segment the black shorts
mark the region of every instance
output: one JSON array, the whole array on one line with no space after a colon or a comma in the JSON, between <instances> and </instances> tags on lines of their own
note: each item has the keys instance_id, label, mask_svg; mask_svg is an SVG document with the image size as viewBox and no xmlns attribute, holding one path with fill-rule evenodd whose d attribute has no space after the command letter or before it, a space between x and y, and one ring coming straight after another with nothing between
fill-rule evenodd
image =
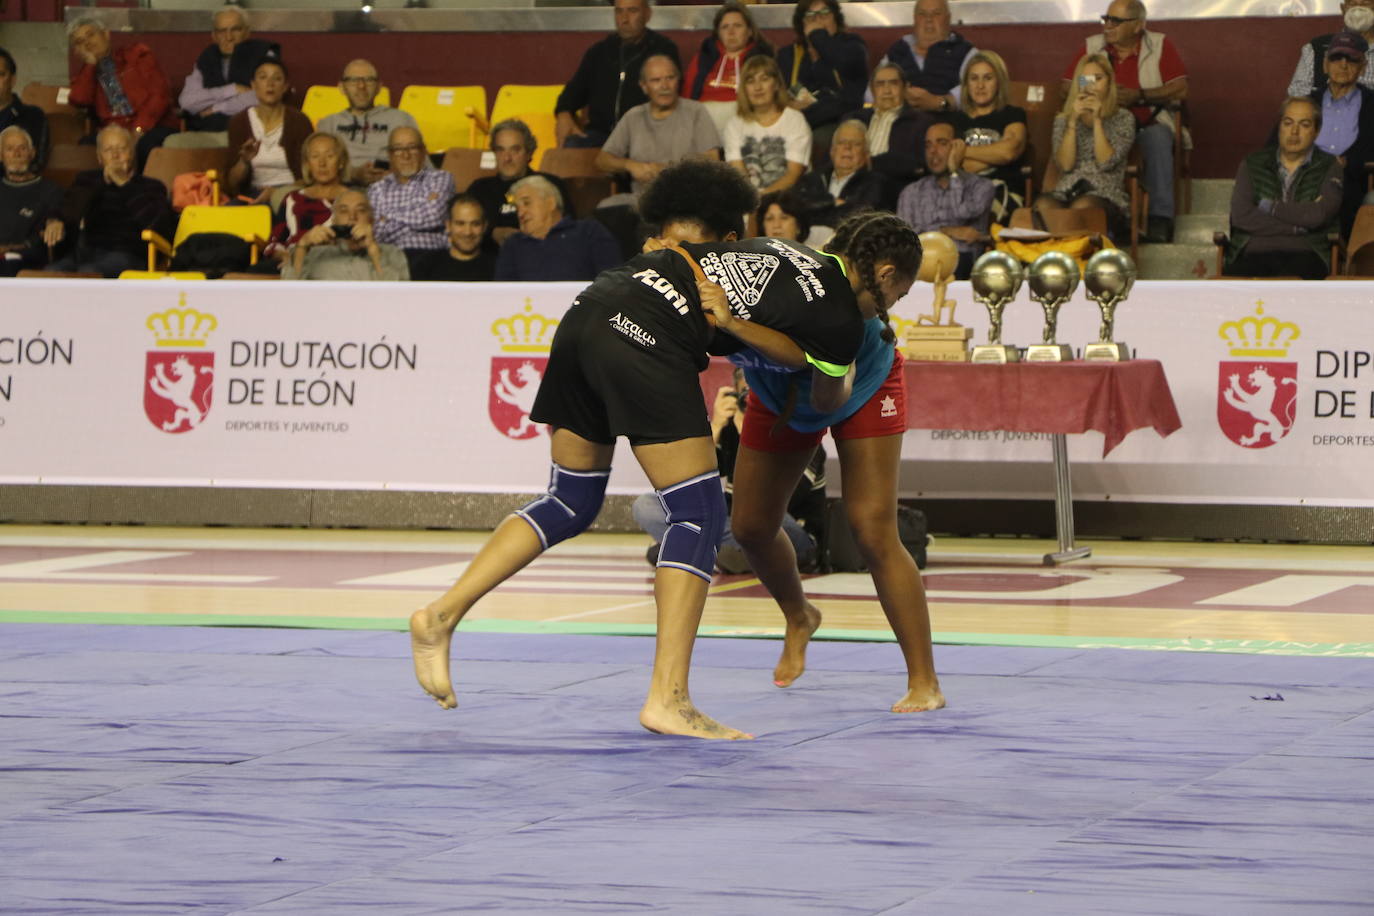
<instances>
[{"instance_id":1,"label":"black shorts","mask_svg":"<svg viewBox=\"0 0 1374 916\"><path fill-rule=\"evenodd\" d=\"M664 322L660 305L652 302L648 311L604 304L583 295L564 316L556 331L548 363L530 416L533 421L567 429L592 442L609 444L622 435L634 445L652 444L710 435L710 426L698 377L705 354Z\"/></svg>"}]
</instances>

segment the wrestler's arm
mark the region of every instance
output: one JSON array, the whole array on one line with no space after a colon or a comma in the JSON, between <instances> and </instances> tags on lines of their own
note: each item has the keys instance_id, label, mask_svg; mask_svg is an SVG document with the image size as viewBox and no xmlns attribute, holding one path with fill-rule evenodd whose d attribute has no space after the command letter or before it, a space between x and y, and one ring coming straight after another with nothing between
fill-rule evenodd
<instances>
[{"instance_id":1,"label":"wrestler's arm","mask_svg":"<svg viewBox=\"0 0 1374 916\"><path fill-rule=\"evenodd\" d=\"M828 413L838 410L850 399L855 375L855 364L849 364L841 375L833 374L835 367L828 364L823 366L812 363L811 406L822 413Z\"/></svg>"},{"instance_id":2,"label":"wrestler's arm","mask_svg":"<svg viewBox=\"0 0 1374 916\"><path fill-rule=\"evenodd\" d=\"M805 368L808 364L807 354L787 335L751 321L734 316L722 288L708 280L702 279L697 283L703 307L714 320L716 330L728 333L772 362L793 369Z\"/></svg>"}]
</instances>

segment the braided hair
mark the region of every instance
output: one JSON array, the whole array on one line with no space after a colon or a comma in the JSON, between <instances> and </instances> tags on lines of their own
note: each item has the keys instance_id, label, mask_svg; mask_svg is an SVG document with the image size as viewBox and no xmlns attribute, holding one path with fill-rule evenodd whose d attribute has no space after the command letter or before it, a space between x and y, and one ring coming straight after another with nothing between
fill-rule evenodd
<instances>
[{"instance_id":1,"label":"braided hair","mask_svg":"<svg viewBox=\"0 0 1374 916\"><path fill-rule=\"evenodd\" d=\"M724 163L700 160L685 160L662 171L641 194L638 205L640 215L644 222L658 231L675 221L698 224L711 235L723 239L732 231L742 237L744 233L744 215L753 211L759 202L757 192L740 171Z\"/></svg>"},{"instance_id":2,"label":"braided hair","mask_svg":"<svg viewBox=\"0 0 1374 916\"><path fill-rule=\"evenodd\" d=\"M826 247L826 251L843 256L858 273L863 291L868 291L876 303L878 316L884 323L882 338L891 344L897 337L890 327L887 302L877 280L876 271L879 262L892 264L902 278L916 278L922 258L922 247L917 234L911 226L892 213L869 211L856 214L843 221Z\"/></svg>"}]
</instances>

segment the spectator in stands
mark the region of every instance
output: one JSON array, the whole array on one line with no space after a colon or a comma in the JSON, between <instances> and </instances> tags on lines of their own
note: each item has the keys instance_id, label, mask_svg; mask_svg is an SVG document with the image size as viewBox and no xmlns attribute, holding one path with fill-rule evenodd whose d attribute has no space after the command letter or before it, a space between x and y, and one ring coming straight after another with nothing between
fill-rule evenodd
<instances>
[{"instance_id":1,"label":"spectator in stands","mask_svg":"<svg viewBox=\"0 0 1374 916\"><path fill-rule=\"evenodd\" d=\"M629 173L636 194L664 168L680 160L697 157L719 159L721 143L719 135L706 109L698 102L679 96L679 69L674 59L665 55L656 55L643 62L641 88L649 100L625 112L596 158L596 167L608 173Z\"/></svg>"},{"instance_id":2,"label":"spectator in stands","mask_svg":"<svg viewBox=\"0 0 1374 916\"><path fill-rule=\"evenodd\" d=\"M815 146L829 147L831 134L846 113L863 107L867 79L868 50L864 41L858 34L846 30L844 16L838 0L798 0L793 12L792 25L796 41L778 51L777 60L792 99L790 105L802 112L813 132Z\"/></svg>"},{"instance_id":3,"label":"spectator in stands","mask_svg":"<svg viewBox=\"0 0 1374 916\"><path fill-rule=\"evenodd\" d=\"M161 182L137 173L134 133L119 125L111 124L101 130L96 137L96 148L100 169L80 173L64 197L62 211L65 237L74 243L71 250L51 265L53 270L98 272L107 277L115 277L124 270L144 268L147 261L147 244L141 238L142 231L149 228L166 238L172 238L175 222L166 187Z\"/></svg>"},{"instance_id":4,"label":"spectator in stands","mask_svg":"<svg viewBox=\"0 0 1374 916\"><path fill-rule=\"evenodd\" d=\"M252 85L257 104L231 117L228 125L230 149L237 151L237 157L229 171L226 183L229 191L255 197L258 202L269 202L272 189L288 187L303 180L301 157L305 141L312 132L310 121L302 112L285 104L285 97L290 88L286 66L280 59L268 55L254 69Z\"/></svg>"},{"instance_id":5,"label":"spectator in stands","mask_svg":"<svg viewBox=\"0 0 1374 916\"><path fill-rule=\"evenodd\" d=\"M788 104L789 100L777 62L772 57L755 57L746 62L742 71L743 91L738 102L738 113L728 122L724 135L725 160L740 170L761 193L783 190L796 184L810 164L812 137L810 128L802 114Z\"/></svg>"},{"instance_id":6,"label":"spectator in stands","mask_svg":"<svg viewBox=\"0 0 1374 916\"><path fill-rule=\"evenodd\" d=\"M1104 55L1110 60L1117 89L1118 104L1130 110L1137 122L1136 143L1140 144L1143 169L1142 183L1149 195L1149 210L1145 240L1151 242L1171 242L1173 237L1174 209L1174 133L1177 118L1161 106L1186 100L1188 93L1187 73L1181 57L1171 41L1164 34L1146 29L1146 6L1141 0L1113 0L1102 17L1103 31L1085 39L1085 50L1064 74L1069 80L1082 58L1093 55Z\"/></svg>"},{"instance_id":7,"label":"spectator in stands","mask_svg":"<svg viewBox=\"0 0 1374 916\"><path fill-rule=\"evenodd\" d=\"M641 71L651 57L664 54L672 61L675 69L680 67L677 46L673 41L647 27L652 11L649 0L614 0L615 32L590 47L583 57L576 72L566 85L556 104L556 135L560 146L583 147L602 147L623 116L637 106L644 104L648 97ZM585 119L580 119L580 112L586 108Z\"/></svg>"},{"instance_id":8,"label":"spectator in stands","mask_svg":"<svg viewBox=\"0 0 1374 916\"><path fill-rule=\"evenodd\" d=\"M19 270L42 267L47 261L50 247L60 242L63 236L63 227L60 219L63 191L56 183L40 177L35 166L36 147L25 128L13 124L0 131L0 222L0 276L14 276Z\"/></svg>"},{"instance_id":9,"label":"spectator in stands","mask_svg":"<svg viewBox=\"0 0 1374 916\"><path fill-rule=\"evenodd\" d=\"M345 189L343 182L350 168L347 149L341 138L334 134L314 132L304 141L302 153L302 169L305 186L291 191L281 204L282 221L274 227L272 244L266 253L284 260L290 247L295 245L306 232L329 221L332 215L334 202Z\"/></svg>"},{"instance_id":10,"label":"spectator in stands","mask_svg":"<svg viewBox=\"0 0 1374 916\"><path fill-rule=\"evenodd\" d=\"M1327 47L1334 35L1326 34L1313 39L1302 47L1299 60L1290 82L1287 94L1291 97L1300 97L1322 92L1326 87L1327 76L1322 65L1325 59ZM1360 33L1367 43L1374 45L1374 0L1342 0L1341 9L1345 30ZM1374 50L1366 50L1364 65L1357 79L1360 85L1374 89Z\"/></svg>"},{"instance_id":11,"label":"spectator in stands","mask_svg":"<svg viewBox=\"0 0 1374 916\"><path fill-rule=\"evenodd\" d=\"M142 166L150 150L160 145L176 128L169 83L148 46L139 42L112 51L110 35L100 21L83 15L71 22L67 29L70 46L82 65L72 80L69 96L70 104L94 109L96 122L101 128L112 124L124 127L136 136L138 167Z\"/></svg>"},{"instance_id":12,"label":"spectator in stands","mask_svg":"<svg viewBox=\"0 0 1374 916\"><path fill-rule=\"evenodd\" d=\"M411 278L405 254L394 245L378 242L373 233L371 208L365 191L349 188L337 197L330 222L314 227L302 236L281 274L282 279L310 280L403 281Z\"/></svg>"},{"instance_id":13,"label":"spectator in stands","mask_svg":"<svg viewBox=\"0 0 1374 916\"><path fill-rule=\"evenodd\" d=\"M1322 108L1322 125L1316 141L1317 148L1340 158L1344 167L1344 194L1341 219L1342 234L1348 236L1368 188L1366 165L1374 160L1374 90L1358 84L1357 80L1366 59L1368 44L1360 33L1344 30L1332 37L1327 47L1323 68L1327 81L1326 90L1311 96Z\"/></svg>"},{"instance_id":14,"label":"spectator in stands","mask_svg":"<svg viewBox=\"0 0 1374 916\"><path fill-rule=\"evenodd\" d=\"M1056 186L1038 197L1034 205L1040 211L1069 207L1081 208L1098 207L1107 213L1109 227L1118 238L1124 233L1129 202L1125 184L1126 161L1136 135L1135 120L1128 110L1118 107L1117 90L1110 62L1105 55L1089 55L1079 60L1063 109L1055 116L1052 138L1052 154L1059 170Z\"/></svg>"},{"instance_id":15,"label":"spectator in stands","mask_svg":"<svg viewBox=\"0 0 1374 916\"><path fill-rule=\"evenodd\" d=\"M607 229L594 220L575 220L564 215L565 207L561 195L553 184L541 176L530 176L517 182L511 189L521 229L501 247L496 266L495 280L553 281L592 280L602 271L623 263L619 245Z\"/></svg>"},{"instance_id":16,"label":"spectator in stands","mask_svg":"<svg viewBox=\"0 0 1374 916\"><path fill-rule=\"evenodd\" d=\"M845 120L856 119L867 125L867 139L871 169L886 176L894 187L902 187L916 179L924 168L924 135L930 124L934 123L936 117L906 104L906 75L896 64L884 63L875 68L870 84L873 106L850 112Z\"/></svg>"},{"instance_id":17,"label":"spectator in stands","mask_svg":"<svg viewBox=\"0 0 1374 916\"><path fill-rule=\"evenodd\" d=\"M201 52L179 95L178 102L184 112L187 131L227 132L230 118L254 105L257 99L251 84L257 63L269 55L281 60L281 49L277 43L251 38L246 12L238 6L228 5L215 12L212 22L212 43Z\"/></svg>"},{"instance_id":18,"label":"spectator in stands","mask_svg":"<svg viewBox=\"0 0 1374 916\"><path fill-rule=\"evenodd\" d=\"M917 110L929 112L951 112L958 109L960 101L960 81L969 61L976 49L972 44L952 30L948 0L915 0L913 32L892 45L879 65L893 62L903 70L907 83L905 91L907 104Z\"/></svg>"},{"instance_id":19,"label":"spectator in stands","mask_svg":"<svg viewBox=\"0 0 1374 916\"><path fill-rule=\"evenodd\" d=\"M515 207L509 196L510 187L517 181L532 174L542 175L557 187L564 200L568 199L566 188L560 178L543 172L534 172L530 166L537 147L536 138L526 123L518 119L507 119L495 125L490 132L490 146L495 156L497 175L475 179L465 192L479 201L486 217L485 222L489 240L499 245L518 230Z\"/></svg>"},{"instance_id":20,"label":"spectator in stands","mask_svg":"<svg viewBox=\"0 0 1374 916\"><path fill-rule=\"evenodd\" d=\"M348 63L343 71L339 86L349 102L346 110L323 117L317 126L318 130L339 135L348 147L353 182L367 184L379 181L388 174L390 166L387 151L391 132L400 127L419 128L413 116L404 111L375 103L381 87L377 69L368 60L358 59Z\"/></svg>"},{"instance_id":21,"label":"spectator in stands","mask_svg":"<svg viewBox=\"0 0 1374 916\"><path fill-rule=\"evenodd\" d=\"M830 168L806 173L795 188L809 214L811 225L834 228L844 219L862 210L876 209L891 210L896 199L885 176L868 169L865 126L861 121L853 120L842 123L833 134L830 153ZM810 243L814 245L819 241L813 238Z\"/></svg>"},{"instance_id":22,"label":"spectator in stands","mask_svg":"<svg viewBox=\"0 0 1374 916\"><path fill-rule=\"evenodd\" d=\"M979 51L974 55L965 71L961 89L961 109L949 118L956 129L956 137L964 142L966 148L962 165L963 171L991 179L996 187L991 217L999 223L1007 223L1013 210L1024 204L1024 182L1020 169L1025 160L1027 144L1027 121L1025 109L1009 104L1009 77L1004 61L995 51Z\"/></svg>"},{"instance_id":23,"label":"spectator in stands","mask_svg":"<svg viewBox=\"0 0 1374 916\"><path fill-rule=\"evenodd\" d=\"M703 40L700 49L688 64L684 77L683 96L706 104L718 131L723 131L725 124L734 113L740 88L740 70L745 60L755 56L773 54L773 48L759 33L747 8L738 0L725 0L714 15L712 33Z\"/></svg>"},{"instance_id":24,"label":"spectator in stands","mask_svg":"<svg viewBox=\"0 0 1374 916\"><path fill-rule=\"evenodd\" d=\"M1342 195L1342 166L1338 158L1314 146L1322 127L1322 111L1311 98L1288 98L1281 109L1277 147L1269 146L1245 157L1238 171L1230 206L1231 244L1227 252L1224 273L1230 276L1297 276L1307 279L1321 279L1330 272L1328 235L1338 228Z\"/></svg>"},{"instance_id":25,"label":"spectator in stands","mask_svg":"<svg viewBox=\"0 0 1374 916\"><path fill-rule=\"evenodd\" d=\"M379 241L395 245L405 251L413 270L417 258L430 252L447 248L449 244L444 226L449 203L455 192L452 175L448 171L432 168L420 130L410 127L400 127L392 132L388 152L390 156L390 174L369 187L367 193Z\"/></svg>"},{"instance_id":26,"label":"spectator in stands","mask_svg":"<svg viewBox=\"0 0 1374 916\"><path fill-rule=\"evenodd\" d=\"M756 217L761 236L803 242L808 238L811 228L804 204L794 189L762 195Z\"/></svg>"},{"instance_id":27,"label":"spectator in stands","mask_svg":"<svg viewBox=\"0 0 1374 916\"><path fill-rule=\"evenodd\" d=\"M35 151L32 163L32 171L40 174L46 162L49 145L49 130L46 116L40 108L23 103L14 91L17 78L17 67L13 57L4 48L0 48L0 131L14 125L23 128L31 140ZM0 178L7 174L4 166L0 164Z\"/></svg>"},{"instance_id":28,"label":"spectator in stands","mask_svg":"<svg viewBox=\"0 0 1374 916\"><path fill-rule=\"evenodd\" d=\"M955 276L959 279L967 279L975 258L985 247L995 187L990 179L963 171L962 164L966 149L964 141L957 139L954 125L939 121L927 130L925 157L930 174L904 189L898 199L897 214L918 232L938 231L951 238L960 254Z\"/></svg>"},{"instance_id":29,"label":"spectator in stands","mask_svg":"<svg viewBox=\"0 0 1374 916\"><path fill-rule=\"evenodd\" d=\"M486 219L481 202L471 194L459 194L452 199L445 225L448 239L448 250L432 252L418 260L411 279L423 281L488 281L494 278L498 249L488 236Z\"/></svg>"}]
</instances>

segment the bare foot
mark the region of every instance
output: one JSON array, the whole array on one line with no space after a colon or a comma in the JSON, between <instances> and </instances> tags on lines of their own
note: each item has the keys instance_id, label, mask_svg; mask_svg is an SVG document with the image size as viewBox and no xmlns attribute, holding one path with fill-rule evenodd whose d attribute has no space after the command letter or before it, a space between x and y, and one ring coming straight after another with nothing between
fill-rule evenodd
<instances>
[{"instance_id":1,"label":"bare foot","mask_svg":"<svg viewBox=\"0 0 1374 916\"><path fill-rule=\"evenodd\" d=\"M891 713L908 713L933 710L943 708L946 704L945 698L937 685L931 687L913 688L909 689L906 695L891 707Z\"/></svg>"},{"instance_id":2,"label":"bare foot","mask_svg":"<svg viewBox=\"0 0 1374 916\"><path fill-rule=\"evenodd\" d=\"M710 739L725 739L730 740L751 739L755 736L723 725L696 709L689 697L663 706L647 701L640 714L640 722L643 727L654 733L680 735Z\"/></svg>"},{"instance_id":3,"label":"bare foot","mask_svg":"<svg viewBox=\"0 0 1374 916\"><path fill-rule=\"evenodd\" d=\"M779 687L787 687L804 673L806 649L812 636L821 623L821 614L816 608L808 603L805 610L805 623L801 625L794 624L792 620L787 621L783 647L780 659L774 671L774 684Z\"/></svg>"},{"instance_id":4,"label":"bare foot","mask_svg":"<svg viewBox=\"0 0 1374 916\"><path fill-rule=\"evenodd\" d=\"M449 660L452 630L442 623L437 612L427 607L412 613L409 624L416 677L423 689L434 698L440 707L447 709L455 708L457 704L450 681Z\"/></svg>"}]
</instances>

